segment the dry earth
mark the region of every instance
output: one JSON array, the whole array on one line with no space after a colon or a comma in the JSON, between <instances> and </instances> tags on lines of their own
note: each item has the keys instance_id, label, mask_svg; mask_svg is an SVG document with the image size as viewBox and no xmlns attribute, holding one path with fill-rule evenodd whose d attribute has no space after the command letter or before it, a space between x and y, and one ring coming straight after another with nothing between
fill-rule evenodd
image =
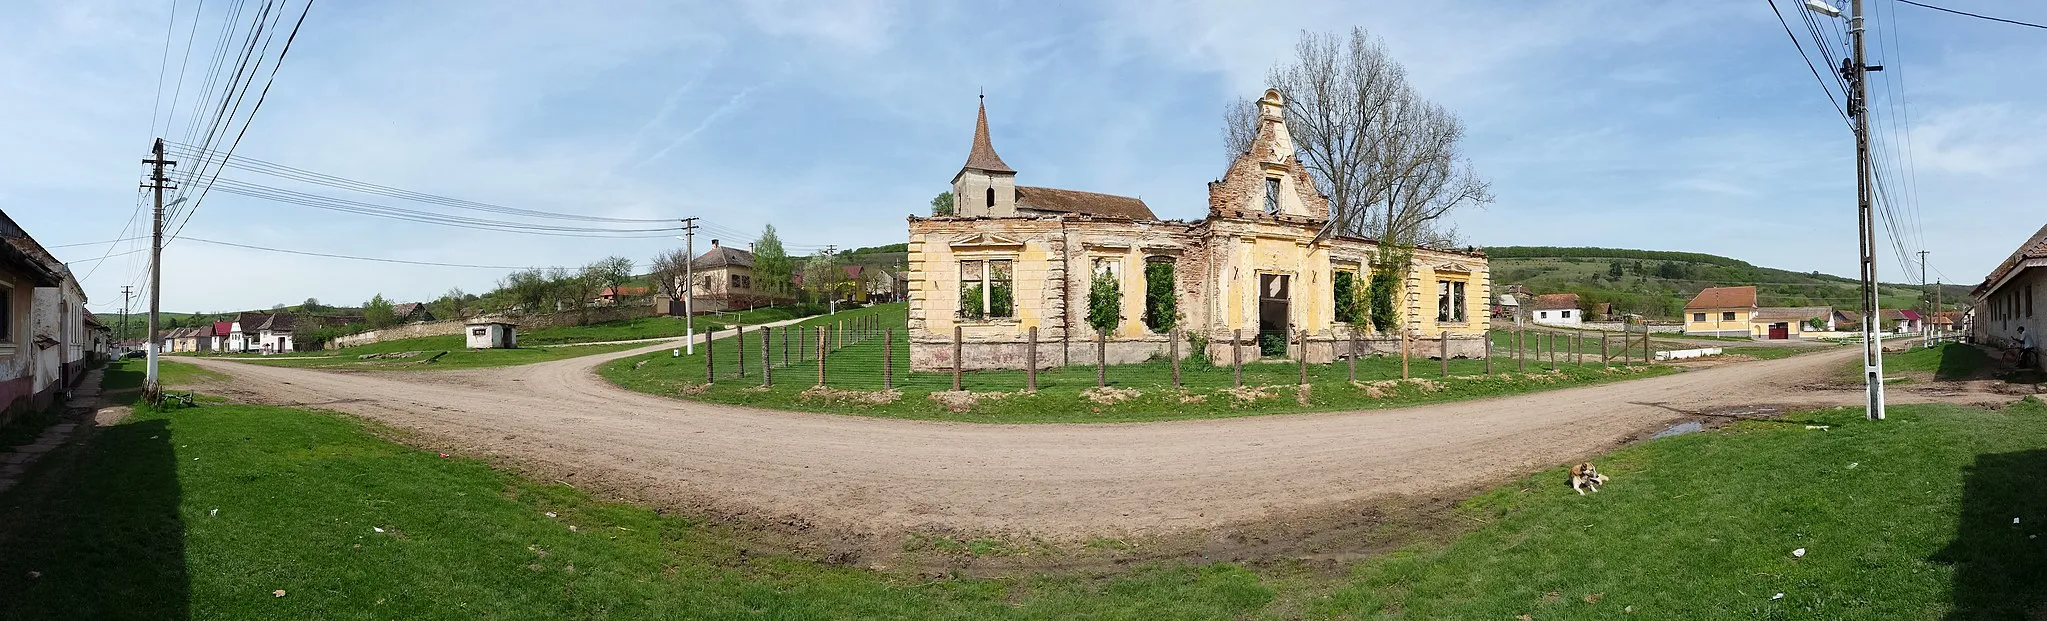
<instances>
[{"instance_id":1,"label":"dry earth","mask_svg":"<svg viewBox=\"0 0 2047 621\"><path fill-rule=\"evenodd\" d=\"M1677 422L1759 410L1858 404L1861 392L1827 388L1831 373L1857 351L1847 348L1776 360L1714 366L1668 376L1509 397L1388 410L1130 424L1007 425L931 422L783 412L674 400L615 388L591 371L600 362L664 347L654 347L511 368L439 372L340 373L198 358L195 363L235 378L211 389L245 401L321 408L359 415L420 434L432 445L512 461L610 495L832 536L865 537L913 532L994 533L1072 541L1092 537L1152 537L1237 528L1274 534L1299 529L1304 516L1343 512L1382 498L1445 499L1478 487L1611 449ZM1957 401L1957 395L1892 391L1893 402ZM1958 398L2005 403L2013 398L1971 392Z\"/></svg>"}]
</instances>

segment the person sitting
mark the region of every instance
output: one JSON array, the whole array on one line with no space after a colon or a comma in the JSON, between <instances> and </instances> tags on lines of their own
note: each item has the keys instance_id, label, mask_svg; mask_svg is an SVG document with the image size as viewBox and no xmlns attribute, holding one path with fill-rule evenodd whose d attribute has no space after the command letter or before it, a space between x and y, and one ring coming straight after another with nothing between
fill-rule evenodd
<instances>
[{"instance_id":1,"label":"person sitting","mask_svg":"<svg viewBox=\"0 0 2047 621\"><path fill-rule=\"evenodd\" d=\"M2033 337L2025 331L2025 327L2021 326L2017 329L2018 366L2022 368L2029 368L2039 365Z\"/></svg>"}]
</instances>

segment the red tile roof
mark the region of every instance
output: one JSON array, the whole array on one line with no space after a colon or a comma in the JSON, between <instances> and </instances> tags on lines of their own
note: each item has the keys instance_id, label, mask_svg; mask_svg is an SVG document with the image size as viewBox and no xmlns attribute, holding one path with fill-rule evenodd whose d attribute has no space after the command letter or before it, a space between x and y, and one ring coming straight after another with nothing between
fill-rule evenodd
<instances>
[{"instance_id":1,"label":"red tile roof","mask_svg":"<svg viewBox=\"0 0 2047 621\"><path fill-rule=\"evenodd\" d=\"M1537 310L1551 310L1574 309L1579 308L1581 298L1576 294L1570 294L1546 294L1535 296L1531 309Z\"/></svg>"},{"instance_id":2,"label":"red tile roof","mask_svg":"<svg viewBox=\"0 0 2047 621\"><path fill-rule=\"evenodd\" d=\"M600 293L600 297L613 297L621 295L629 297L643 295L647 294L649 290L646 286L624 286L619 288L606 287Z\"/></svg>"},{"instance_id":3,"label":"red tile roof","mask_svg":"<svg viewBox=\"0 0 2047 621\"><path fill-rule=\"evenodd\" d=\"M1750 308L1756 307L1757 289L1754 285L1740 287L1715 287L1703 289L1683 308L1688 310L1695 309Z\"/></svg>"},{"instance_id":4,"label":"red tile roof","mask_svg":"<svg viewBox=\"0 0 2047 621\"><path fill-rule=\"evenodd\" d=\"M232 330L233 322L229 321L217 321L213 323L213 334L217 336L227 336L231 334Z\"/></svg>"},{"instance_id":5,"label":"red tile roof","mask_svg":"<svg viewBox=\"0 0 2047 621\"><path fill-rule=\"evenodd\" d=\"M1991 288L2003 280L2025 260L2047 258L2047 225L2043 225L2036 233L2023 243L2007 258L1998 265L1972 293L1980 297L1990 292Z\"/></svg>"}]
</instances>

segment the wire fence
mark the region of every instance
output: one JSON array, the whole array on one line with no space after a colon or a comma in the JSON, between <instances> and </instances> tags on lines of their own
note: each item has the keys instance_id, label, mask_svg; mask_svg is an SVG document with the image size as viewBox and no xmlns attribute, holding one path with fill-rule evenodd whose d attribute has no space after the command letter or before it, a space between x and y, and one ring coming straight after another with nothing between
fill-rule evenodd
<instances>
[{"instance_id":1,"label":"wire fence","mask_svg":"<svg viewBox=\"0 0 2047 621\"><path fill-rule=\"evenodd\" d=\"M1194 388L1222 389L1282 385L1345 384L1431 378L1461 378L1585 370L1655 363L1655 346L1647 333L1570 332L1494 329L1482 341L1482 352L1452 352L1453 334L1406 334L1396 354L1382 349L1396 338L1308 339L1300 331L1282 338L1284 346L1272 350L1254 330L1223 337L1235 347L1202 348L1202 339L1174 330L1159 344L1166 350L1146 361L1104 365L1109 340L1065 341L1039 340L1034 328L1023 342L1002 345L1021 349L1019 368L975 370L967 367L965 348L990 346L952 332L949 338L919 340L927 361L939 359L941 368L912 370L912 347L901 305L889 305L812 318L786 327L743 327L719 333L689 360L661 361L699 370L702 382L802 389L1007 392L1105 387ZM1330 353L1329 362L1310 362L1305 354L1312 347ZM1077 359L1087 362L1062 366L1053 362ZM1211 360L1211 349L1227 352ZM936 347L950 355L933 356Z\"/></svg>"}]
</instances>

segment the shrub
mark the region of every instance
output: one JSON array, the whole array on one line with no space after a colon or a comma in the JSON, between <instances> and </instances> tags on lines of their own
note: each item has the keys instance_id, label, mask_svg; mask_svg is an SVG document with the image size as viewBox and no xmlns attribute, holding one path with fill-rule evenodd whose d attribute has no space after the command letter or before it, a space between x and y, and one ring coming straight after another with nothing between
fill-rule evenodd
<instances>
[{"instance_id":1,"label":"shrub","mask_svg":"<svg viewBox=\"0 0 2047 621\"><path fill-rule=\"evenodd\" d=\"M1173 263L1163 262L1151 262L1145 264L1146 287L1146 302L1143 320L1153 332L1167 332L1176 327L1178 318L1175 288L1175 269Z\"/></svg>"},{"instance_id":2,"label":"shrub","mask_svg":"<svg viewBox=\"0 0 2047 621\"><path fill-rule=\"evenodd\" d=\"M1121 300L1120 285L1114 277L1104 271L1095 275L1092 280L1089 292L1089 303L1086 320L1100 334L1110 334L1121 319L1120 312Z\"/></svg>"}]
</instances>

